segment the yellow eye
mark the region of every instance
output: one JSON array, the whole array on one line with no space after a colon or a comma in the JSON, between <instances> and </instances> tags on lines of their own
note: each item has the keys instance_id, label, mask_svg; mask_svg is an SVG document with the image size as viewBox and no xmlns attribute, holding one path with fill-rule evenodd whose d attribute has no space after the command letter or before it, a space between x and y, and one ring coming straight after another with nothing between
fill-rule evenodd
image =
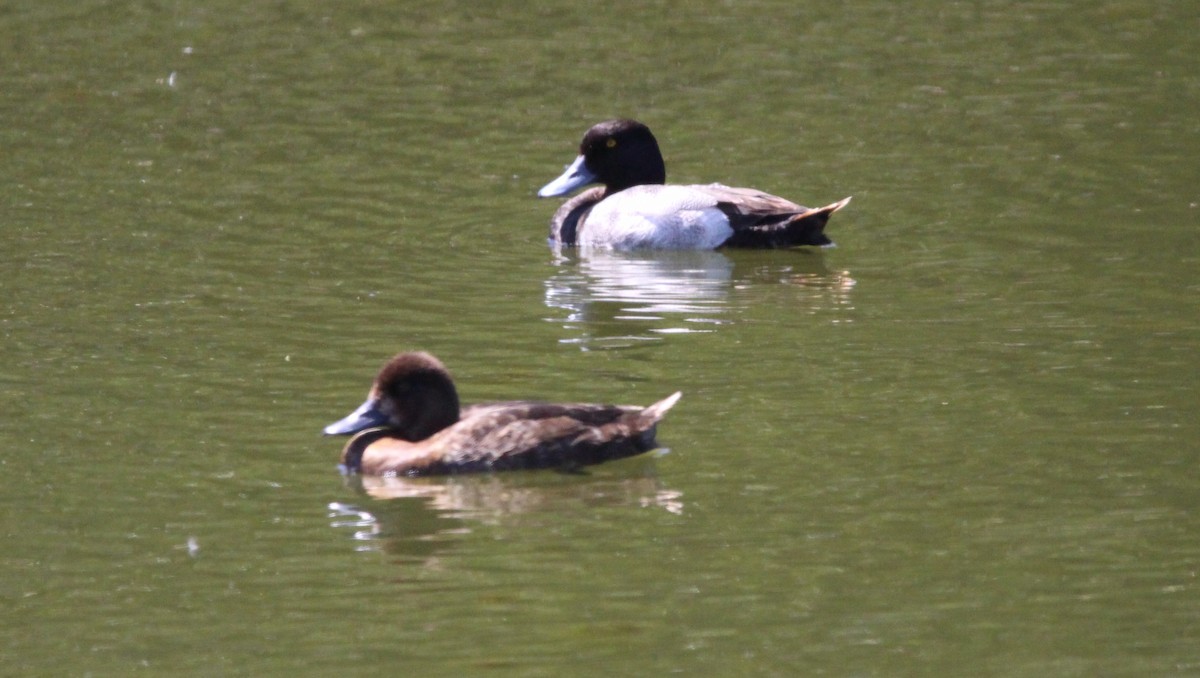
<instances>
[{"instance_id":1,"label":"yellow eye","mask_svg":"<svg viewBox=\"0 0 1200 678\"><path fill-rule=\"evenodd\" d=\"M616 147L617 143L616 139L611 137L606 140L606 145L609 149Z\"/></svg>"}]
</instances>

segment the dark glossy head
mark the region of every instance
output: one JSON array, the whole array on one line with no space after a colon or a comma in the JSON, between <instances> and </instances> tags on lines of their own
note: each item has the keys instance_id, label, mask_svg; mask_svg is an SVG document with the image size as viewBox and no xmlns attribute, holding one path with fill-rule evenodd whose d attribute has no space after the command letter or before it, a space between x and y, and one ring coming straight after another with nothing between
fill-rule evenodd
<instances>
[{"instance_id":1,"label":"dark glossy head","mask_svg":"<svg viewBox=\"0 0 1200 678\"><path fill-rule=\"evenodd\" d=\"M578 156L562 175L541 189L537 195L541 197L561 196L590 183L602 183L608 195L632 186L665 183L665 165L655 137L644 124L627 118L599 123L588 130L581 142Z\"/></svg>"},{"instance_id":2,"label":"dark glossy head","mask_svg":"<svg viewBox=\"0 0 1200 678\"><path fill-rule=\"evenodd\" d=\"M422 352L410 352L397 355L384 365L378 374L365 402L347 417L326 427L323 432L328 435L348 435L371 428L384 427L391 436L414 442L427 438L459 421L460 408L457 393L450 375L442 363L430 354Z\"/></svg>"}]
</instances>

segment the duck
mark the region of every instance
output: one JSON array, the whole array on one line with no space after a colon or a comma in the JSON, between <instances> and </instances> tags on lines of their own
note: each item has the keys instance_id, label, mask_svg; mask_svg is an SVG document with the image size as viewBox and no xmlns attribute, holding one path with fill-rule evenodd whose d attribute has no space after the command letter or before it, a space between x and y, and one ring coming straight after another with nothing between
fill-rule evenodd
<instances>
[{"instance_id":1,"label":"duck","mask_svg":"<svg viewBox=\"0 0 1200 678\"><path fill-rule=\"evenodd\" d=\"M454 381L444 364L426 351L398 353L381 368L374 380L365 402L348 416L323 428L326 435L351 435L340 456L344 473L377 476L423 476L522 469L555 468L569 471L615 459L637 455L657 448L656 431L658 422L680 399L679 391L647 407L579 403L563 404L521 400L480 404L461 408Z\"/></svg>"},{"instance_id":2,"label":"duck","mask_svg":"<svg viewBox=\"0 0 1200 678\"><path fill-rule=\"evenodd\" d=\"M716 183L704 185L666 185L665 164L656 139L646 125L633 119L616 119L597 123L584 134L577 156L561 175L537 191L538 197L560 197L593 183L601 184L579 193L561 205L551 219L550 236L551 244L624 250L649 249L786 248L798 246L833 246L823 231L830 216L850 203L850 197L819 208L809 208L753 188L737 188Z\"/></svg>"}]
</instances>

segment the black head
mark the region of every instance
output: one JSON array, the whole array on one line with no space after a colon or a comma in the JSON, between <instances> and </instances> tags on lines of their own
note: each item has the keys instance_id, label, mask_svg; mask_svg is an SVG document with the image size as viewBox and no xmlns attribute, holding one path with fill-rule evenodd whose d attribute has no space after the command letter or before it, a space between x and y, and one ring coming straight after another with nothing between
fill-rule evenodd
<instances>
[{"instance_id":1,"label":"black head","mask_svg":"<svg viewBox=\"0 0 1200 678\"><path fill-rule=\"evenodd\" d=\"M637 121L626 119L618 119L600 123L590 128L581 141L579 152L584 159L586 165L607 188L608 194L637 185L666 183L665 165L657 141L647 126Z\"/></svg>"},{"instance_id":2,"label":"black head","mask_svg":"<svg viewBox=\"0 0 1200 678\"><path fill-rule=\"evenodd\" d=\"M665 183L665 166L656 139L645 125L633 120L620 119L599 123L588 130L581 143L579 154L560 176L537 191L540 197L562 196L589 184L600 183L605 186L605 196L638 185Z\"/></svg>"}]
</instances>

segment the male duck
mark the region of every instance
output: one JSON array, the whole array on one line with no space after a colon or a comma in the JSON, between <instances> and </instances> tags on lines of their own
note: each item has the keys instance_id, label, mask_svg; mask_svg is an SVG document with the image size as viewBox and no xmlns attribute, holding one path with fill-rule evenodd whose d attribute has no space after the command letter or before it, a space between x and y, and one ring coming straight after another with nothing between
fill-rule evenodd
<instances>
[{"instance_id":1,"label":"male duck","mask_svg":"<svg viewBox=\"0 0 1200 678\"><path fill-rule=\"evenodd\" d=\"M412 352L397 355L382 367L363 405L345 418L324 428L325 435L355 434L342 451L342 465L349 471L372 475L404 475L413 476L499 470L557 467L570 469L634 455L654 449L656 424L681 396L678 392L648 407L583 404L555 404L527 401L498 402L461 408L452 378L441 362L426 352Z\"/></svg>"},{"instance_id":2,"label":"male duck","mask_svg":"<svg viewBox=\"0 0 1200 678\"><path fill-rule=\"evenodd\" d=\"M579 155L562 175L539 190L538 197L561 196L590 183L602 183L563 203L551 220L550 240L565 245L595 246L616 249L711 249L721 247L780 248L804 245L824 246L833 244L823 231L829 216L849 203L850 197L821 208L808 208L755 189L730 187L719 184L699 185L665 185L665 166L656 139L645 125L634 120L622 119L601 122L587 131L581 143Z\"/></svg>"}]
</instances>

